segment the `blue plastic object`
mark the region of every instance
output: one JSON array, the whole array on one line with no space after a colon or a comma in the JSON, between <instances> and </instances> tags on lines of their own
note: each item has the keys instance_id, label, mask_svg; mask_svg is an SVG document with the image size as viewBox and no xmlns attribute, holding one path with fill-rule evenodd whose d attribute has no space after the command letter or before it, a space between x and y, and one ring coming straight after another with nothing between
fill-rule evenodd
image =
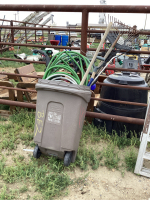
<instances>
[{"instance_id":1,"label":"blue plastic object","mask_svg":"<svg viewBox=\"0 0 150 200\"><path fill-rule=\"evenodd\" d=\"M68 40L69 39L68 35L62 35L62 46L67 46Z\"/></svg>"},{"instance_id":2,"label":"blue plastic object","mask_svg":"<svg viewBox=\"0 0 150 200\"><path fill-rule=\"evenodd\" d=\"M61 35L55 35L55 40L59 40L60 41L58 45L61 45Z\"/></svg>"},{"instance_id":3,"label":"blue plastic object","mask_svg":"<svg viewBox=\"0 0 150 200\"><path fill-rule=\"evenodd\" d=\"M91 78L90 77L90 81L89 81L87 86L91 86L90 85L93 81L95 79Z\"/></svg>"},{"instance_id":4,"label":"blue plastic object","mask_svg":"<svg viewBox=\"0 0 150 200\"><path fill-rule=\"evenodd\" d=\"M93 81L95 79L91 78L90 77L90 81L89 81L87 86L90 86L90 85ZM93 84L91 87L91 90L95 90L96 86L96 84Z\"/></svg>"},{"instance_id":5,"label":"blue plastic object","mask_svg":"<svg viewBox=\"0 0 150 200\"><path fill-rule=\"evenodd\" d=\"M91 90L94 91L96 87L96 84L94 84L91 86Z\"/></svg>"}]
</instances>

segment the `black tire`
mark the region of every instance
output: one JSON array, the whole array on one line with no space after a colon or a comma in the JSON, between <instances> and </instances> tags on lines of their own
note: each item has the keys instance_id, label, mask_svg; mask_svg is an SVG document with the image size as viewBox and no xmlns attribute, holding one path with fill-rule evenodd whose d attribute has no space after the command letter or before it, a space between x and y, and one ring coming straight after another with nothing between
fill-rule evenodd
<instances>
[{"instance_id":1,"label":"black tire","mask_svg":"<svg viewBox=\"0 0 150 200\"><path fill-rule=\"evenodd\" d=\"M72 160L72 152L66 152L64 158L64 166L68 167L70 164Z\"/></svg>"},{"instance_id":2,"label":"black tire","mask_svg":"<svg viewBox=\"0 0 150 200\"><path fill-rule=\"evenodd\" d=\"M147 72L145 79L145 81L148 85L150 88L150 74L148 73Z\"/></svg>"},{"instance_id":3,"label":"black tire","mask_svg":"<svg viewBox=\"0 0 150 200\"><path fill-rule=\"evenodd\" d=\"M41 152L38 146L39 145L36 145L33 152L33 157L38 159L39 157L40 159L41 153Z\"/></svg>"}]
</instances>

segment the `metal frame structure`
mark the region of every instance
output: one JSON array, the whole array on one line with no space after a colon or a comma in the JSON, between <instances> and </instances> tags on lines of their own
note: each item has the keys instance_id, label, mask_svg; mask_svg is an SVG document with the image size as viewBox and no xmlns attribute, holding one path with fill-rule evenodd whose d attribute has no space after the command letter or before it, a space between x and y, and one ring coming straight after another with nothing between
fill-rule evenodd
<instances>
[{"instance_id":1,"label":"metal frame structure","mask_svg":"<svg viewBox=\"0 0 150 200\"><path fill-rule=\"evenodd\" d=\"M101 13L99 12L112 13L150 13L150 6L135 6L119 5L115 6L111 5L24 5L18 4L20 5L8 4L0 4L0 11L33 11L56 12L82 12L82 27L78 29L72 28L62 28L46 27L40 28L42 27L30 27L24 26L16 27L18 26L13 26L13 22L11 22L11 26L0 26L0 28L11 29L11 42L2 42L0 33L0 45L21 46L44 47L49 47L54 48L57 46L47 45L24 44L20 43L16 44L14 41L14 29L25 30L45 30L49 31L58 29L56 30L72 31L81 32L81 48L75 47L69 47L59 46L60 49L73 49L80 50L81 54L85 55L87 50L87 37L87 33L103 33L105 30L88 30L88 13L93 12ZM129 123L139 124L144 125L144 119L140 119L113 115L97 113L87 111L86 114L87 117L94 117L109 120L119 121ZM36 105L34 104L22 102L17 102L6 100L0 100L0 103L10 105L31 108L36 110ZM150 54L150 51L135 51L133 50L127 53L136 54ZM7 58L0 58L0 60L11 60L19 62L22 62L22 60L11 59ZM138 34L150 35L150 32L144 31L139 31ZM131 70L133 71L150 73L150 70ZM95 100L108 101L107 99L96 98L92 97L91 100ZM119 86L114 84L115 87L126 87L134 89L138 87L124 86ZM137 105L140 103L126 102L121 102L132 105ZM24 91L29 91L31 90L17 88L17 90ZM88 50L95 51L95 48L89 48ZM97 82L98 85L104 85L104 83ZM147 104L141 104L138 106L147 106ZM117 69L111 68L114 70L121 70L117 68ZM146 90L150 90L150 88L145 88ZM119 101L115 101L115 103L120 103ZM43 64L45 62L37 62ZM6 88L9 89L16 89L14 88ZM144 89L139 87L138 89ZM16 76L16 74L11 74Z\"/></svg>"}]
</instances>

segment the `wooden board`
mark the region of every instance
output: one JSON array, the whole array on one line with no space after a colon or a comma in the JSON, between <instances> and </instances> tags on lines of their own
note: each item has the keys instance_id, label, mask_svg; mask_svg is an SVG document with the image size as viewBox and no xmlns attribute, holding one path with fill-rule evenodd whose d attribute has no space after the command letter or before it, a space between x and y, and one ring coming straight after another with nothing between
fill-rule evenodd
<instances>
[{"instance_id":1,"label":"wooden board","mask_svg":"<svg viewBox=\"0 0 150 200\"><path fill-rule=\"evenodd\" d=\"M19 74L32 75L37 76L37 74L33 65L34 64L29 64L31 65L27 65L16 69L15 72L15 73ZM18 81L24 83L36 83L38 82L38 78L22 77L18 77ZM30 102L34 99L35 100L37 96L37 94L30 92L24 92L25 95L28 101ZM27 88L25 89L35 90L35 87L31 88ZM24 94L21 92L17 94L21 95L21 93ZM21 100L21 97L17 97L20 98Z\"/></svg>"}]
</instances>

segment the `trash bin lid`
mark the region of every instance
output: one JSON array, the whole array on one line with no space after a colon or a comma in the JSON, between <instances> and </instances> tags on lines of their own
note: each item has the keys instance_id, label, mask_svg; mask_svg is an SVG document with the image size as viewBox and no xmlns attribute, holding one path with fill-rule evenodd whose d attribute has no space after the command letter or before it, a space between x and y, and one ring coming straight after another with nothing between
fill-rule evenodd
<instances>
[{"instance_id":1,"label":"trash bin lid","mask_svg":"<svg viewBox=\"0 0 150 200\"><path fill-rule=\"evenodd\" d=\"M65 93L81 97L82 98L87 102L89 102L91 97L91 92L90 87L82 85L72 84L67 82L61 81L48 80L44 79L39 79L37 85L36 83L35 87L37 91L40 90L45 91L45 90L58 92L62 93L66 94Z\"/></svg>"}]
</instances>

